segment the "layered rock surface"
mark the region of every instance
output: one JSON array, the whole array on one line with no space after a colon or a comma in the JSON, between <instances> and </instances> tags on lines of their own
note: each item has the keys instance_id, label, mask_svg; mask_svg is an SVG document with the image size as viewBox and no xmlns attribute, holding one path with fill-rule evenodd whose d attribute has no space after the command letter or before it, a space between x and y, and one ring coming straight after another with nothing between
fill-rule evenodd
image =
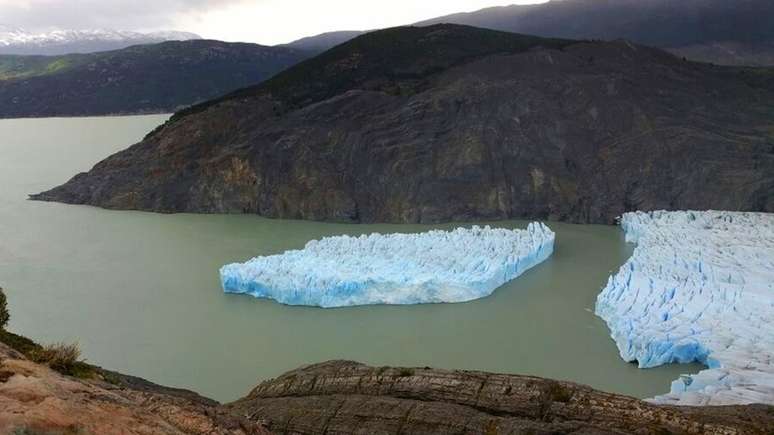
<instances>
[{"instance_id":1,"label":"layered rock surface","mask_svg":"<svg viewBox=\"0 0 774 435\"><path fill-rule=\"evenodd\" d=\"M774 426L774 408L763 406L729 407L673 407L652 405L633 398L600 392L582 385L533 377L465 371L452 371L424 368L379 368L346 361L333 361L301 368L259 385L247 397L225 406L237 414L248 416L251 420L264 422L270 430L284 434L372 434L446 434L450 433L481 434L547 434L551 433L616 434L632 433L643 434L765 434Z\"/></svg>"},{"instance_id":2,"label":"layered rock surface","mask_svg":"<svg viewBox=\"0 0 774 435\"><path fill-rule=\"evenodd\" d=\"M371 367L348 361L335 361L303 367L262 383L242 399L224 406L188 391L159 386L141 379L104 371L105 378L85 380L64 376L46 367L32 362L0 342L0 433L173 434L446 434L450 433L517 434L581 433L586 434L768 434L774 425L774 408L761 405L721 407L681 407L653 405L630 397L600 392L581 385L533 377L423 368Z\"/></svg>"},{"instance_id":3,"label":"layered rock surface","mask_svg":"<svg viewBox=\"0 0 774 435\"><path fill-rule=\"evenodd\" d=\"M610 223L625 211L636 209L719 209L774 212L774 75L768 70L733 69L688 62L665 52L625 42L578 42L537 38L454 25L390 29L366 34L289 69L266 82L179 113L139 143L103 161L59 187L32 198L113 208L172 212L251 213L272 217L357 222L426 222L521 218Z\"/></svg>"}]
</instances>

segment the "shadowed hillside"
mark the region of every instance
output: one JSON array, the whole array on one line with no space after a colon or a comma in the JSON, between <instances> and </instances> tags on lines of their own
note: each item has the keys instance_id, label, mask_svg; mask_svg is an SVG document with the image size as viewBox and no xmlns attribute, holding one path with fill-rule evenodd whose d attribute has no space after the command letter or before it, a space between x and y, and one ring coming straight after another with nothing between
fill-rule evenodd
<instances>
[{"instance_id":1,"label":"shadowed hillside","mask_svg":"<svg viewBox=\"0 0 774 435\"><path fill-rule=\"evenodd\" d=\"M547 3L486 8L475 12L454 14L424 21L416 24L420 26L444 23L452 23L541 36L577 39L601 39L605 40L626 39L642 44L660 47L693 60L722 64L755 66L774 65L774 26L769 25L774 19L774 2L767 0L679 0L554 0ZM359 34L358 32L332 32L327 34L301 39L298 43L319 48L329 48Z\"/></svg>"},{"instance_id":2,"label":"shadowed hillside","mask_svg":"<svg viewBox=\"0 0 774 435\"><path fill-rule=\"evenodd\" d=\"M533 37L455 25L401 27L366 34L296 66L263 83L180 112L138 144L103 161L59 187L32 198L115 208L172 212L251 213L273 217L356 222L430 222L493 219L540 218L579 222L610 223L624 211L658 209L718 209L774 211L774 83L771 70L721 67L689 62L660 50L624 42L577 42Z\"/></svg>"},{"instance_id":3,"label":"shadowed hillside","mask_svg":"<svg viewBox=\"0 0 774 435\"><path fill-rule=\"evenodd\" d=\"M162 112L173 111L261 81L309 56L309 52L286 48L203 40L194 40L135 46L110 52L56 56L0 56L0 117L70 116Z\"/></svg>"}]
</instances>

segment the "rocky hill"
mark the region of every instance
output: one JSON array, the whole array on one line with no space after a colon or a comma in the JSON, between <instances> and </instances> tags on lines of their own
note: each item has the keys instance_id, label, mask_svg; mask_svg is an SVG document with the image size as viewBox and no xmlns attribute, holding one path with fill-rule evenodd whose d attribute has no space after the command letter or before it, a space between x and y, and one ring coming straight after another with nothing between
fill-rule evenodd
<instances>
[{"instance_id":1,"label":"rocky hill","mask_svg":"<svg viewBox=\"0 0 774 435\"><path fill-rule=\"evenodd\" d=\"M774 76L770 70L724 68L688 62L664 52L625 42L579 42L538 38L455 25L390 29L367 34L285 71L263 84L184 110L139 143L97 164L92 170L32 199L164 212L249 213L274 217L357 222L426 222L518 218L544 218L577 222L610 223L624 211L658 209L717 209L774 211Z\"/></svg>"},{"instance_id":2,"label":"rocky hill","mask_svg":"<svg viewBox=\"0 0 774 435\"><path fill-rule=\"evenodd\" d=\"M55 116L71 116L163 112L171 112L195 103L219 96L239 88L258 83L309 56L309 52L285 47L269 47L253 44L231 43L207 40L192 40L133 46L122 50L85 54L74 54L58 56L0 56L0 118Z\"/></svg>"}]
</instances>

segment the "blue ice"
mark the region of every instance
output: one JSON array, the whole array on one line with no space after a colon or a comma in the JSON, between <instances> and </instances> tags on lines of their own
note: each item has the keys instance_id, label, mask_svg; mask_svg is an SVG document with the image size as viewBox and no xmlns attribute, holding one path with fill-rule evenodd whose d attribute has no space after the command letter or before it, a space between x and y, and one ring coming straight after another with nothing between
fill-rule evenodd
<instances>
[{"instance_id":1,"label":"blue ice","mask_svg":"<svg viewBox=\"0 0 774 435\"><path fill-rule=\"evenodd\" d=\"M375 304L410 304L470 301L488 296L497 288L548 258L553 253L555 234L543 223L530 223L526 229L506 229L474 226L447 231L436 230L415 234L373 234L356 237L344 235L309 241L304 249L287 251L279 255L256 257L244 263L234 263L223 266L219 272L224 292L247 294L255 297L272 299L284 304L316 306L325 308Z\"/></svg>"}]
</instances>

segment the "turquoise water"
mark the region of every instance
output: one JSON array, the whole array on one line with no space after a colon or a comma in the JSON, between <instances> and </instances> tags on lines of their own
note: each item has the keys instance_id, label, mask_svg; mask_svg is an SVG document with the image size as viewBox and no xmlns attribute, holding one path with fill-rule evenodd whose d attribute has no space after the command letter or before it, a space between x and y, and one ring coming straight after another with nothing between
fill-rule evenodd
<instances>
[{"instance_id":1,"label":"turquoise water","mask_svg":"<svg viewBox=\"0 0 774 435\"><path fill-rule=\"evenodd\" d=\"M670 382L681 373L698 371L698 366L672 366L641 370L621 360L604 323L592 314L595 297L610 275L632 252L616 227L548 223L557 235L555 256L484 299L468 303L410 306L378 306L332 309L289 307L245 296L223 294L217 271L223 264L303 246L308 240L335 234L424 231L430 228L452 228L456 225L349 225L263 219L255 216L175 215L103 210L98 208L27 201L26 196L59 184L103 158L130 145L167 118L163 115L138 117L0 120L0 286L5 287L12 312L11 329L40 341L78 341L90 362L171 386L185 387L225 402L245 394L260 381L307 363L340 358L380 365L409 365L482 370L535 375L581 382L606 390L645 398L668 390ZM497 222L503 227L524 227L526 222Z\"/></svg>"}]
</instances>

